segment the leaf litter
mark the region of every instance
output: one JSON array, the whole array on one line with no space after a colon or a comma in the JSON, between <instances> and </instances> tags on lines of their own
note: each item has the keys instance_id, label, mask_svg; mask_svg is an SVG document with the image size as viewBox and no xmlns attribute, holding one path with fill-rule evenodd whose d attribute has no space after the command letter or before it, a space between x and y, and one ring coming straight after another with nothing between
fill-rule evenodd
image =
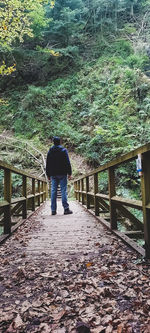
<instances>
[{"instance_id":1,"label":"leaf litter","mask_svg":"<svg viewBox=\"0 0 150 333\"><path fill-rule=\"evenodd\" d=\"M1 266L0 277L0 301L1 305L0 314L0 333L7 333L94 333L150 333L150 263L142 258L126 246L106 229L104 232L110 239L109 245L100 242L96 242L89 252L75 253L77 254L53 258L45 253L41 253L37 256L28 256L25 249L32 234L32 231L39 230L41 221L35 222L35 217L30 219L30 223L26 223L19 228L1 247L1 255L0 262Z\"/></svg>"}]
</instances>

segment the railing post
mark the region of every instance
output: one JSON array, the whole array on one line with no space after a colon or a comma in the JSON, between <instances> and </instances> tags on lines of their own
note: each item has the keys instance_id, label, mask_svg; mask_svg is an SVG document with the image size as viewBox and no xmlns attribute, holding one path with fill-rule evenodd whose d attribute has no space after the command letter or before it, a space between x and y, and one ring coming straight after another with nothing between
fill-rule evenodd
<instances>
[{"instance_id":1,"label":"railing post","mask_svg":"<svg viewBox=\"0 0 150 333\"><path fill-rule=\"evenodd\" d=\"M34 196L32 199L32 211L35 211L35 180L36 179L32 178L32 193Z\"/></svg>"},{"instance_id":2,"label":"railing post","mask_svg":"<svg viewBox=\"0 0 150 333\"><path fill-rule=\"evenodd\" d=\"M22 182L23 180L22 184L23 190L23 195L26 199L23 201L22 210L22 215L23 219L26 219L27 217L27 178L24 174L22 177Z\"/></svg>"},{"instance_id":3,"label":"railing post","mask_svg":"<svg viewBox=\"0 0 150 333\"><path fill-rule=\"evenodd\" d=\"M43 180L41 183L41 187L42 193L44 191ZM42 194L42 199L41 200L43 204L44 201L44 194Z\"/></svg>"},{"instance_id":4,"label":"railing post","mask_svg":"<svg viewBox=\"0 0 150 333\"><path fill-rule=\"evenodd\" d=\"M109 196L110 212L110 217L111 229L117 229L117 216L116 207L114 203L112 201L112 197L115 196L116 192L115 187L115 174L114 169L115 168L111 167L108 169L109 181L109 185L108 183L109 191Z\"/></svg>"},{"instance_id":5,"label":"railing post","mask_svg":"<svg viewBox=\"0 0 150 333\"><path fill-rule=\"evenodd\" d=\"M80 191L79 193L80 189L80 180L78 180L78 200L80 203Z\"/></svg>"},{"instance_id":6,"label":"railing post","mask_svg":"<svg viewBox=\"0 0 150 333\"><path fill-rule=\"evenodd\" d=\"M141 182L142 198L143 214L144 226L144 230L145 248L145 252L146 258L150 258L150 152L147 152L142 155L142 164L143 174L141 178Z\"/></svg>"},{"instance_id":7,"label":"railing post","mask_svg":"<svg viewBox=\"0 0 150 333\"><path fill-rule=\"evenodd\" d=\"M90 207L90 199L88 194L89 190L89 178L87 175L86 180L86 201L87 209L91 208Z\"/></svg>"},{"instance_id":8,"label":"railing post","mask_svg":"<svg viewBox=\"0 0 150 333\"><path fill-rule=\"evenodd\" d=\"M4 169L4 200L6 200L9 204L9 205L5 207L4 212L4 234L10 234L11 232L11 195L12 191L11 180L11 171L8 169Z\"/></svg>"},{"instance_id":9,"label":"railing post","mask_svg":"<svg viewBox=\"0 0 150 333\"><path fill-rule=\"evenodd\" d=\"M84 190L84 179L81 179L81 189L82 193ZM82 194L82 205L84 205L84 193L83 193Z\"/></svg>"},{"instance_id":10,"label":"railing post","mask_svg":"<svg viewBox=\"0 0 150 333\"><path fill-rule=\"evenodd\" d=\"M77 191L76 193L77 189L77 181L75 181L74 184L75 197L77 201Z\"/></svg>"},{"instance_id":11,"label":"railing post","mask_svg":"<svg viewBox=\"0 0 150 333\"><path fill-rule=\"evenodd\" d=\"M38 206L40 206L40 194L41 190L40 187L41 183L40 185L40 180L38 180L38 194L39 192L38 199Z\"/></svg>"},{"instance_id":12,"label":"railing post","mask_svg":"<svg viewBox=\"0 0 150 333\"><path fill-rule=\"evenodd\" d=\"M47 184L48 183L44 182L44 193L45 191L44 196L44 200L45 202L47 197L48 197Z\"/></svg>"},{"instance_id":13,"label":"railing post","mask_svg":"<svg viewBox=\"0 0 150 333\"><path fill-rule=\"evenodd\" d=\"M44 181L43 185L43 189L44 193L43 198L45 202L46 200L46 183Z\"/></svg>"},{"instance_id":14,"label":"railing post","mask_svg":"<svg viewBox=\"0 0 150 333\"><path fill-rule=\"evenodd\" d=\"M98 198L97 199L96 195L98 192L98 173L95 173L94 176L94 200L95 214L97 217L99 215L99 211Z\"/></svg>"}]
</instances>

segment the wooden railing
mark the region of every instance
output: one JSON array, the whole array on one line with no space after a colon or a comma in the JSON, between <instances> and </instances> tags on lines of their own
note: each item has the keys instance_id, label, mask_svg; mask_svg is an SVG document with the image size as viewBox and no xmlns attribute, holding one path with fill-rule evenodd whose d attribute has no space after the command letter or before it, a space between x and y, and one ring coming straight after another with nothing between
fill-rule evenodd
<instances>
[{"instance_id":1,"label":"wooden railing","mask_svg":"<svg viewBox=\"0 0 150 333\"><path fill-rule=\"evenodd\" d=\"M47 189L47 183L45 178L40 178L29 174L12 166L7 164L0 160L0 170L3 170L1 176L1 191L3 188L3 193L0 199L0 225L3 226L3 232L6 236L6 234L10 234L14 227L15 222L11 221L13 217L20 217L26 220L28 211L35 211L37 205L38 206L46 200L48 190ZM12 192L12 188L13 184L12 179L12 174L20 175L21 179L21 195L13 198Z\"/></svg>"},{"instance_id":2,"label":"wooden railing","mask_svg":"<svg viewBox=\"0 0 150 333\"><path fill-rule=\"evenodd\" d=\"M74 182L75 192L76 199L86 206L87 209L93 209L96 216L102 216L106 222L106 219L110 221L109 227L113 230L117 230L118 226L118 222L121 217L125 218L131 221L134 227L132 231L126 231L125 234L127 235L144 233L143 237L145 241L145 254L147 258L150 258L150 143L134 150L106 164L101 166L93 171L81 177ZM137 159L137 155L141 157L142 170L139 174L141 192L139 200L135 200L130 198L122 197L116 194L116 171L124 162L126 166L126 164L135 159ZM104 172L108 171L108 190L107 194L101 193L99 189L100 181L100 174ZM133 208L143 212L142 217L142 222L133 212ZM136 169L136 162L135 167Z\"/></svg>"}]
</instances>

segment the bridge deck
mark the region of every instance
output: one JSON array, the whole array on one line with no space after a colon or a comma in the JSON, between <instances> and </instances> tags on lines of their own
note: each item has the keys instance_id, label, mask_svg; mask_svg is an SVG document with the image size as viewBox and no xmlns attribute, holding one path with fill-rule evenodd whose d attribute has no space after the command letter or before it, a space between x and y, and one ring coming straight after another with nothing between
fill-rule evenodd
<instances>
[{"instance_id":1,"label":"bridge deck","mask_svg":"<svg viewBox=\"0 0 150 333\"><path fill-rule=\"evenodd\" d=\"M113 234L98 223L96 219L87 212L76 202L71 202L70 208L74 211L72 215L64 216L60 201L58 205L58 213L55 217L50 215L50 203L46 202L43 206L28 219L1 247L0 269L0 332L15 332L72 333L79 332L78 322L83 322L90 326L84 330L82 326L81 332L93 333L128 332L142 332L146 333L150 332L150 306L149 293L150 289L149 276L150 271L149 262L143 263L142 259Z\"/></svg>"}]
</instances>

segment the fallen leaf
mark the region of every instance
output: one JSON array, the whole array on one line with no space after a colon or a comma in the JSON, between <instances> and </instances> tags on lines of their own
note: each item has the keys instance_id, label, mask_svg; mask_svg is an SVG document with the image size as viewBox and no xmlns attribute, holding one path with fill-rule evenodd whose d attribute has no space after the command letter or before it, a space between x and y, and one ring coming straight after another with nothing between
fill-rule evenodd
<instances>
[{"instance_id":1,"label":"fallen leaf","mask_svg":"<svg viewBox=\"0 0 150 333\"><path fill-rule=\"evenodd\" d=\"M46 323L41 323L39 327L41 333L50 333L51 331L51 330L50 326Z\"/></svg>"},{"instance_id":2,"label":"fallen leaf","mask_svg":"<svg viewBox=\"0 0 150 333\"><path fill-rule=\"evenodd\" d=\"M14 320L14 328L16 328L16 329L22 326L23 324L22 318L21 317L19 313L18 313L16 318Z\"/></svg>"},{"instance_id":3,"label":"fallen leaf","mask_svg":"<svg viewBox=\"0 0 150 333\"><path fill-rule=\"evenodd\" d=\"M86 266L87 268L93 265L93 262L90 262L86 263Z\"/></svg>"},{"instance_id":4,"label":"fallen leaf","mask_svg":"<svg viewBox=\"0 0 150 333\"><path fill-rule=\"evenodd\" d=\"M66 312L66 310L63 310L58 313L53 315L53 319L56 321L58 321L63 317Z\"/></svg>"}]
</instances>

